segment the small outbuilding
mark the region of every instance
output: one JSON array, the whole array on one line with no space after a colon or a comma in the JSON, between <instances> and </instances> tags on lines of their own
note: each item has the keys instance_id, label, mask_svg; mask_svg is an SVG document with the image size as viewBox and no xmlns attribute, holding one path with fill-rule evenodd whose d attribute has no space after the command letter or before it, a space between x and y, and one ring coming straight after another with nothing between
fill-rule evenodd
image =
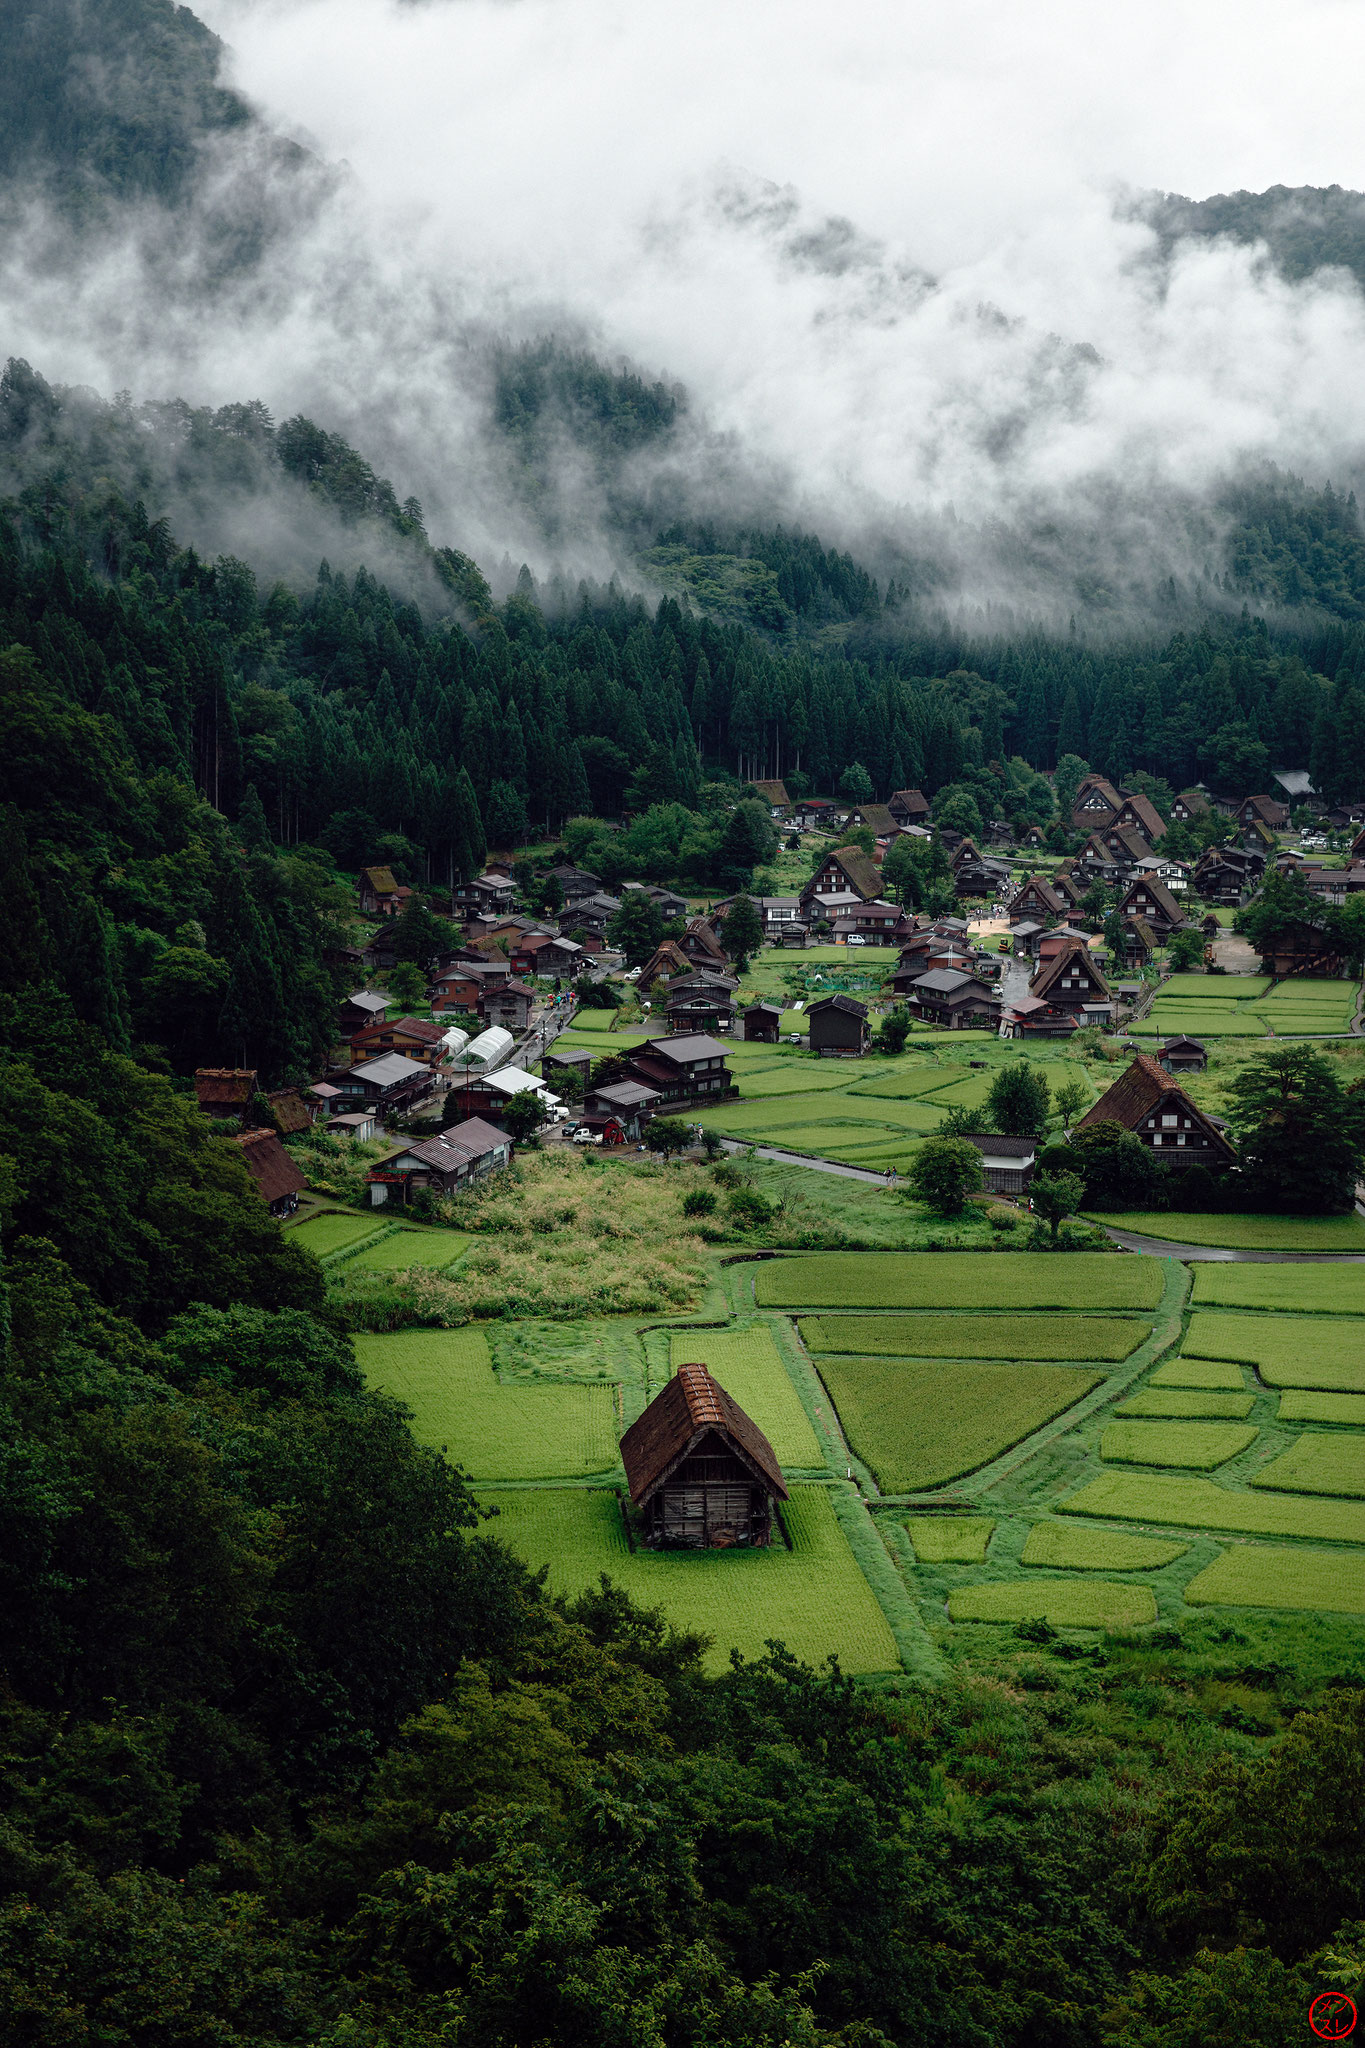
<instances>
[{"instance_id":1,"label":"small outbuilding","mask_svg":"<svg viewBox=\"0 0 1365 2048\"><path fill-rule=\"evenodd\" d=\"M859 1056L867 1050L869 1032L867 1006L846 995L836 995L818 999L807 1007L810 1048L824 1056Z\"/></svg>"},{"instance_id":2,"label":"small outbuilding","mask_svg":"<svg viewBox=\"0 0 1365 2048\"><path fill-rule=\"evenodd\" d=\"M282 1218L297 1209L299 1196L307 1187L306 1177L285 1149L276 1131L262 1128L247 1131L232 1141L239 1147L243 1160L272 1216Z\"/></svg>"},{"instance_id":3,"label":"small outbuilding","mask_svg":"<svg viewBox=\"0 0 1365 2048\"><path fill-rule=\"evenodd\" d=\"M1157 1044L1154 1057L1166 1073L1205 1071L1207 1065L1207 1050L1203 1042L1193 1037L1179 1036Z\"/></svg>"},{"instance_id":4,"label":"small outbuilding","mask_svg":"<svg viewBox=\"0 0 1365 2048\"><path fill-rule=\"evenodd\" d=\"M642 1518L644 1543L654 1548L761 1547L770 1544L774 1506L788 1497L776 1457L765 1435L701 1363L684 1364L622 1438L620 1448L632 1504Z\"/></svg>"},{"instance_id":5,"label":"small outbuilding","mask_svg":"<svg viewBox=\"0 0 1365 2048\"><path fill-rule=\"evenodd\" d=\"M777 1042L783 1013L781 1005L760 1000L743 1011L743 1036L746 1041Z\"/></svg>"}]
</instances>

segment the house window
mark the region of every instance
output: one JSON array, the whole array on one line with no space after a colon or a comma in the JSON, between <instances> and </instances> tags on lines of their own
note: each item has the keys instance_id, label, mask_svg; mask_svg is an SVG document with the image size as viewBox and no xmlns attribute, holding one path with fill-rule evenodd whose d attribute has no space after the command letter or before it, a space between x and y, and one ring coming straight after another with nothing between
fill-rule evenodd
<instances>
[{"instance_id":1,"label":"house window","mask_svg":"<svg viewBox=\"0 0 1365 2048\"><path fill-rule=\"evenodd\" d=\"M1178 1116L1174 1115L1163 1115L1161 1121L1163 1128L1174 1128L1178 1126L1179 1120Z\"/></svg>"}]
</instances>

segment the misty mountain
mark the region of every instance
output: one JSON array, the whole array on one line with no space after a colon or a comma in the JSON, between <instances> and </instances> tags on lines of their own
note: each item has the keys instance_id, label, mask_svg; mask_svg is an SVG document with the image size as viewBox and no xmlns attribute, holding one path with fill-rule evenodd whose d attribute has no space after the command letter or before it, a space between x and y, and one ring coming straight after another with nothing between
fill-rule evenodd
<instances>
[{"instance_id":1,"label":"misty mountain","mask_svg":"<svg viewBox=\"0 0 1365 2048\"><path fill-rule=\"evenodd\" d=\"M1365 290L1365 194L1338 186L1290 188L1279 184L1261 193L1242 191L1213 195L1199 202L1174 193L1145 196L1134 205L1132 213L1156 229L1164 256L1169 257L1182 242L1226 238L1243 245L1264 243L1280 276L1298 282L1325 268L1346 269Z\"/></svg>"}]
</instances>

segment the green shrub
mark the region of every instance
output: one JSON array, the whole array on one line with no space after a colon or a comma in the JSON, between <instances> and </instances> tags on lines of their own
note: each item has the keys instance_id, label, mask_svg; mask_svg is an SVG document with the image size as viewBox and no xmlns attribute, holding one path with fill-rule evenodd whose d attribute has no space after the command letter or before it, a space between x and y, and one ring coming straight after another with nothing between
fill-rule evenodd
<instances>
[{"instance_id":1,"label":"green shrub","mask_svg":"<svg viewBox=\"0 0 1365 2048\"><path fill-rule=\"evenodd\" d=\"M718 1205L718 1198L712 1190L703 1188L690 1190L684 1197L682 1203L682 1213L689 1217L707 1216L714 1213Z\"/></svg>"},{"instance_id":2,"label":"green shrub","mask_svg":"<svg viewBox=\"0 0 1365 2048\"><path fill-rule=\"evenodd\" d=\"M1018 1230L1023 1219L1021 1212L1011 1207L1002 1205L991 1207L987 1212L987 1221L991 1228L1000 1233L1011 1233Z\"/></svg>"}]
</instances>

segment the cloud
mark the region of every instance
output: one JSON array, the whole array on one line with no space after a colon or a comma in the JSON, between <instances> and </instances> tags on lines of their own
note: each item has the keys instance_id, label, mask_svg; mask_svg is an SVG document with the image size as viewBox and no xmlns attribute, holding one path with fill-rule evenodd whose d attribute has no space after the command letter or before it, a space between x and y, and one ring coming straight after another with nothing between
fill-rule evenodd
<instances>
[{"instance_id":1,"label":"cloud","mask_svg":"<svg viewBox=\"0 0 1365 2048\"><path fill-rule=\"evenodd\" d=\"M0 275L11 330L48 373L210 401L259 394L279 413L303 409L348 435L427 506L431 530L477 554L599 568L610 559L598 482L563 449L559 494L581 514L581 533L548 541L489 429L488 337L551 332L686 384L693 401L665 461L666 488L707 512L796 517L881 550L945 548L943 519L975 590L1026 601L1041 558L1032 542L1007 572L999 530L1088 537L1102 508L1108 557L1093 573L1123 580L1126 555L1166 569L1188 545L1189 509L1239 466L1264 460L1349 482L1365 454L1365 299L1337 273L1288 285L1251 248L1185 243L1162 265L1151 228L1122 213L1125 193L1155 187L1197 193L1296 181L1365 183L1365 147L1354 105L1365 19L1353 0L1158 0L1139 12L1111 3L869 0L839 15L811 0L696 0L686 11L653 0L212 0L200 10L231 46L231 78L280 127L346 168L343 180L252 275L210 308L189 274L122 243L80 277L43 280L21 240Z\"/></svg>"}]
</instances>

